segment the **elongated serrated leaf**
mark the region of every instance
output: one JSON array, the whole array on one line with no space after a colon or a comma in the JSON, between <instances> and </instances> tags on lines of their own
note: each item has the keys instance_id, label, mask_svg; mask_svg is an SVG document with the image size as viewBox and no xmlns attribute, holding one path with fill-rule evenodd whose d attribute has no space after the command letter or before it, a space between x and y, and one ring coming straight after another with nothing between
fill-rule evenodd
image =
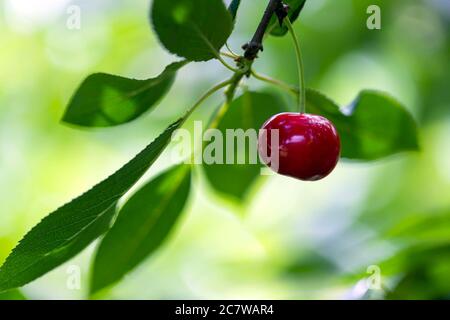
<instances>
[{"instance_id":1,"label":"elongated serrated leaf","mask_svg":"<svg viewBox=\"0 0 450 320\"><path fill-rule=\"evenodd\" d=\"M300 14L304 7L306 2L306 0L284 0L284 2L290 6L289 15L288 15L291 22L293 23L299 18ZM280 26L278 18L275 16L273 16L269 25L268 31L269 31L271 35L276 36L283 36L288 32L288 28L284 25Z\"/></svg>"},{"instance_id":2,"label":"elongated serrated leaf","mask_svg":"<svg viewBox=\"0 0 450 320\"><path fill-rule=\"evenodd\" d=\"M334 102L318 92L313 90L307 90L307 112L324 116L334 123L341 137L342 147L342 157L350 159L365 160L376 160L399 152L418 149L418 137L417 126L413 118L405 108L397 101L384 93L368 90L361 92L353 104L345 110L341 110Z\"/></svg>"},{"instance_id":3,"label":"elongated serrated leaf","mask_svg":"<svg viewBox=\"0 0 450 320\"><path fill-rule=\"evenodd\" d=\"M160 100L168 91L172 85L176 76L177 71L187 63L187 60L170 64L158 77L146 80L142 80L130 79L113 75L101 73L94 74L85 79L70 101L62 120L67 123L87 127L106 127L120 125L131 121L139 117L157 104Z\"/></svg>"},{"instance_id":4,"label":"elongated serrated leaf","mask_svg":"<svg viewBox=\"0 0 450 320\"><path fill-rule=\"evenodd\" d=\"M231 33L233 26L232 17L221 0L154 0L151 12L151 17L154 28L162 44L171 52L192 61L206 61L217 57L217 53L225 43Z\"/></svg>"},{"instance_id":5,"label":"elongated serrated leaf","mask_svg":"<svg viewBox=\"0 0 450 320\"><path fill-rule=\"evenodd\" d=\"M210 185L219 192L237 200L243 200L247 194L250 188L260 174L261 164L260 166L257 150L257 138L259 130L266 120L283 110L283 104L278 97L268 93L247 92L231 103L224 115L217 124L216 128L219 129L223 137L223 164L212 164L204 163L203 167ZM237 138L231 136L227 136L227 129L240 130L238 131L233 131L237 134L248 133L246 139L244 148L238 148L239 142ZM214 149L214 144L218 142L214 139L204 147L204 155L212 154L214 156L215 152L207 152L208 148ZM227 151L232 160L232 164L226 164ZM254 160L256 156L257 164L250 164L252 158L250 155L251 152ZM234 149L226 148L228 142L229 147L231 141L234 145ZM237 164L240 157L244 160L245 164ZM249 136L253 136L253 140L250 140ZM230 152L234 152L234 156L230 155Z\"/></svg>"},{"instance_id":6,"label":"elongated serrated leaf","mask_svg":"<svg viewBox=\"0 0 450 320\"><path fill-rule=\"evenodd\" d=\"M24 285L43 275L54 268L72 258L107 230L114 215L117 202L142 176L158 157L167 145L173 132L180 127L183 121L179 120L170 126L157 138L134 158L115 173L82 195L55 211L45 218L28 233L19 243L0 268L0 292Z\"/></svg>"},{"instance_id":7,"label":"elongated serrated leaf","mask_svg":"<svg viewBox=\"0 0 450 320\"><path fill-rule=\"evenodd\" d=\"M241 1L242 0L232 0L232 1L229 6L228 9L231 14L233 21L236 19L237 14Z\"/></svg>"},{"instance_id":8,"label":"elongated serrated leaf","mask_svg":"<svg viewBox=\"0 0 450 320\"><path fill-rule=\"evenodd\" d=\"M190 170L188 166L182 165L173 168L152 180L132 196L120 211L117 221L100 244L94 263L91 287L91 292L94 293L118 281L127 273L132 270L145 259L161 246L176 223L187 201L190 188Z\"/></svg>"}]
</instances>

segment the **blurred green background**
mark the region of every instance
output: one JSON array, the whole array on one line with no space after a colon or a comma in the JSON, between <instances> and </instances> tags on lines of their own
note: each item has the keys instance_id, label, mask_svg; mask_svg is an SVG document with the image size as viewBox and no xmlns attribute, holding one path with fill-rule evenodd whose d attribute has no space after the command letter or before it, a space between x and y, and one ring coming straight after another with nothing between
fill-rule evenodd
<instances>
[{"instance_id":1,"label":"blurred green background","mask_svg":"<svg viewBox=\"0 0 450 320\"><path fill-rule=\"evenodd\" d=\"M241 205L234 204L212 192L197 174L195 193L178 227L162 249L103 297L117 299L250 299L359 299L363 298L450 299L450 3L445 0L309 0L295 27L302 42L308 86L322 91L342 105L350 103L362 88L385 90L406 105L420 125L420 153L405 153L372 163L342 162L331 176L321 182L305 183L279 176L272 177L255 187L249 200ZM181 71L171 92L152 113L130 124L110 129L78 130L61 124L60 119L70 96L87 74L100 71L136 78L146 78L158 74L165 65L177 59L161 49L147 20L149 1L94 1L42 0L37 3L27 0L1 0L0 11L0 263L22 236L44 216L113 172L151 140L198 98L205 89L229 75L217 62L191 64ZM86 296L93 245L76 258L22 289L24 296L33 299L80 299ZM295 54L289 37L267 39L264 52L255 64L256 70L296 84ZM243 1L230 45L236 52L253 34L267 1ZM372 4L378 4L382 11L382 30L368 30L366 8ZM81 30L71 30L66 27L70 5L81 7ZM67 279L73 265L81 267L82 285L80 290L68 290ZM371 290L365 279L371 276L370 265L381 272L382 290ZM222 99L218 95L200 108L196 118L206 118ZM148 174L153 175L170 165L167 151ZM246 84L253 88L266 88L253 80ZM294 103L285 96L286 103Z\"/></svg>"}]
</instances>

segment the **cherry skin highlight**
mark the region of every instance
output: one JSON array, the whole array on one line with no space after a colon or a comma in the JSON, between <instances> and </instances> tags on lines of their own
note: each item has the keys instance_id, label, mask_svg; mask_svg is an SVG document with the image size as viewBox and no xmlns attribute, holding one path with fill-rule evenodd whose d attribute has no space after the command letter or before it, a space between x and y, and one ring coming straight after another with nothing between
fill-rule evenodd
<instances>
[{"instance_id":1,"label":"cherry skin highlight","mask_svg":"<svg viewBox=\"0 0 450 320\"><path fill-rule=\"evenodd\" d=\"M259 136L259 145L258 147L261 159L273 170L280 174L306 181L314 181L322 179L330 174L336 166L339 160L341 147L338 132L332 123L324 117L316 115L295 113L282 113L274 116L265 123ZM276 131L272 133L272 130L278 130L278 143L272 143L272 137L276 140Z\"/></svg>"}]
</instances>

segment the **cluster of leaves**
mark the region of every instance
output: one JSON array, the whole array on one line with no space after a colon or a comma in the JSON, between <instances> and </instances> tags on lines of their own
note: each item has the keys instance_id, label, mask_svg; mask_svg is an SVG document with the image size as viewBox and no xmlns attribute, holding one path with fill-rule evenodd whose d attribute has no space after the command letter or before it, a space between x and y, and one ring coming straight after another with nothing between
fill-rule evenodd
<instances>
[{"instance_id":1,"label":"cluster of leaves","mask_svg":"<svg viewBox=\"0 0 450 320\"><path fill-rule=\"evenodd\" d=\"M48 215L21 240L0 269L0 292L23 286L41 276L75 256L95 240L106 233L96 253L91 280L91 293L95 293L119 280L161 246L175 225L187 202L190 194L191 168L185 165L178 165L154 178L133 194L123 206L119 208L118 203L141 178L167 146L173 133L182 126L190 112L177 120L135 157L112 175L82 195ZM241 0L233 0L228 10L221 0L154 0L150 16L155 31L164 47L172 53L182 57L182 61L171 63L158 77L145 80L137 80L106 74L93 74L83 82L69 103L63 119L67 123L87 127L107 127L119 125L132 121L153 109L169 90L175 79L178 70L191 62L218 59L220 50L231 35ZM372 91L363 91L349 109L342 109L323 95L310 89L307 93L307 112L324 115L335 124L342 138L344 158L363 160L375 160L398 152L417 148L417 133L414 121L400 104L385 94ZM286 109L278 96L272 94L247 91L243 95L232 101L216 125L219 130L238 128L243 129L258 129L267 118ZM259 165L205 165L203 169L212 187L220 193L242 201L259 174ZM296 21L305 4L305 0L289 0L291 21ZM288 30L273 17L267 32L275 36L283 36Z\"/></svg>"}]
</instances>

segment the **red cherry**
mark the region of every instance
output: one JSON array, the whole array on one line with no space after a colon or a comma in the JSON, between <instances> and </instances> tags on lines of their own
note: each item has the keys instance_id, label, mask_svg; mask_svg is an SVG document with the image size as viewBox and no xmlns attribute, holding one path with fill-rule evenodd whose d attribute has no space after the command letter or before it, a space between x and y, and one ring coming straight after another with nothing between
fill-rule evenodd
<instances>
[{"instance_id":1,"label":"red cherry","mask_svg":"<svg viewBox=\"0 0 450 320\"><path fill-rule=\"evenodd\" d=\"M280 174L296 178L301 180L312 181L320 180L330 174L336 166L340 156L340 138L333 124L325 118L317 115L294 113L282 113L272 117L263 126L259 138L259 152L262 160L275 171ZM273 129L278 129L278 144L272 144L272 138L277 138ZM272 150L272 148L277 148L278 154Z\"/></svg>"}]
</instances>

